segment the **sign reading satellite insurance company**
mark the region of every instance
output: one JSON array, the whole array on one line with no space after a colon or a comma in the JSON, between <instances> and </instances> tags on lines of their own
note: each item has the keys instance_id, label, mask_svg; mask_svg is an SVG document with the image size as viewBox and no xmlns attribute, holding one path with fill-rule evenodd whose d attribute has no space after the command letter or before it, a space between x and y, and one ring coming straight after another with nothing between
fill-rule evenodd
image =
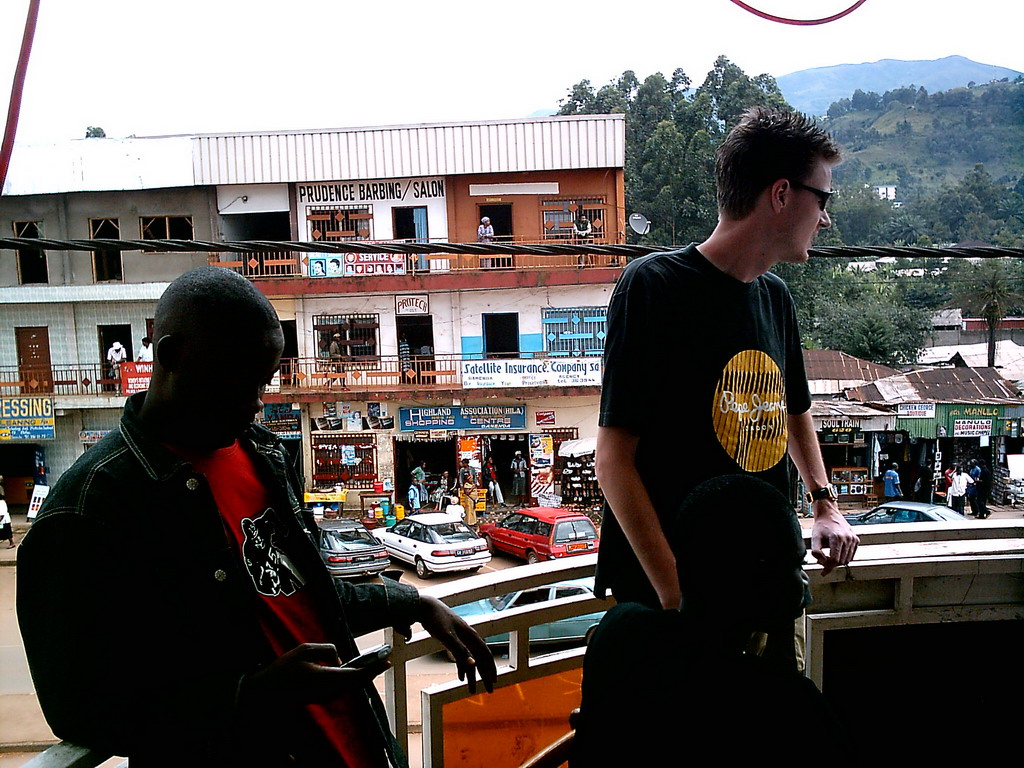
<instances>
[{"instance_id":1,"label":"sign reading satellite insurance company","mask_svg":"<svg viewBox=\"0 0 1024 768\"><path fill-rule=\"evenodd\" d=\"M16 440L55 440L55 431L53 399L49 397L0 397L0 442Z\"/></svg>"},{"instance_id":2,"label":"sign reading satellite insurance company","mask_svg":"<svg viewBox=\"0 0 1024 768\"><path fill-rule=\"evenodd\" d=\"M526 405L484 405L480 406L448 406L399 408L400 430L404 432L421 430L456 429L488 430L495 429L525 429L526 421Z\"/></svg>"},{"instance_id":3,"label":"sign reading satellite insurance company","mask_svg":"<svg viewBox=\"0 0 1024 768\"><path fill-rule=\"evenodd\" d=\"M582 386L599 386L601 382L601 363L600 359L576 358L558 358L554 359L508 359L466 360L461 362L461 378L464 388L492 388L557 386L561 387Z\"/></svg>"}]
</instances>

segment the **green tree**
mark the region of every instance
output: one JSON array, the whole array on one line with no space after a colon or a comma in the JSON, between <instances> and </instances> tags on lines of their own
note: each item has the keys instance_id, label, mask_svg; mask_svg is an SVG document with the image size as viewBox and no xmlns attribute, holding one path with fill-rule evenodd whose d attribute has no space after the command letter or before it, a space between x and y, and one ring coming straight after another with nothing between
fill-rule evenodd
<instances>
[{"instance_id":1,"label":"green tree","mask_svg":"<svg viewBox=\"0 0 1024 768\"><path fill-rule=\"evenodd\" d=\"M895 366L914 362L923 344L929 321L929 312L900 303L896 297L865 290L857 299L833 302L823 307L817 320L816 335L824 347L843 351L854 356L884 365Z\"/></svg>"},{"instance_id":2,"label":"green tree","mask_svg":"<svg viewBox=\"0 0 1024 768\"><path fill-rule=\"evenodd\" d=\"M987 259L974 266L971 275L972 281L968 283L955 294L951 302L952 306L960 307L967 313L980 316L985 320L988 332L988 367L994 367L995 361L997 331L1001 322L1011 309L1019 305L1024 297L1015 289L1012 268L1004 259Z\"/></svg>"},{"instance_id":3,"label":"green tree","mask_svg":"<svg viewBox=\"0 0 1024 768\"><path fill-rule=\"evenodd\" d=\"M105 131L102 127L94 126L88 126L85 134L85 138L102 138L106 137Z\"/></svg>"}]
</instances>

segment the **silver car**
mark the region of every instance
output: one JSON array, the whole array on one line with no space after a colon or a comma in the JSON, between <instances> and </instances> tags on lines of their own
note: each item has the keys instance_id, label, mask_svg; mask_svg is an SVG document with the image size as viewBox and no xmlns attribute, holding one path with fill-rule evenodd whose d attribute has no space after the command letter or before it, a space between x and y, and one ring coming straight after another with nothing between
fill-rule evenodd
<instances>
[{"instance_id":1,"label":"silver car","mask_svg":"<svg viewBox=\"0 0 1024 768\"><path fill-rule=\"evenodd\" d=\"M892 501L883 504L867 512L843 515L851 525L868 525L892 523L939 522L965 522L966 518L948 507L928 503L909 501Z\"/></svg>"}]
</instances>

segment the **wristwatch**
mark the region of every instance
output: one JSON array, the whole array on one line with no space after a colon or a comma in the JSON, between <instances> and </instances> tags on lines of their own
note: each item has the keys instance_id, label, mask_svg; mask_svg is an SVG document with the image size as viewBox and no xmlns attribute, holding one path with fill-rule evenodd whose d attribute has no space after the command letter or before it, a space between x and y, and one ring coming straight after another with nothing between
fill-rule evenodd
<instances>
[{"instance_id":1,"label":"wristwatch","mask_svg":"<svg viewBox=\"0 0 1024 768\"><path fill-rule=\"evenodd\" d=\"M834 486L831 483L824 486L810 491L805 494L806 503L811 504L816 501L827 499L834 501L838 501L838 496Z\"/></svg>"}]
</instances>

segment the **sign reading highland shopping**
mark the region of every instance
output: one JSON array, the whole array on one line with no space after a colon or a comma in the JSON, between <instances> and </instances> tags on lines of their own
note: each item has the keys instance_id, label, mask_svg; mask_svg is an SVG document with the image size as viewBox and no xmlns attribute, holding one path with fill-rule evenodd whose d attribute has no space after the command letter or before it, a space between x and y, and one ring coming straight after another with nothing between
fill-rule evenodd
<instances>
[{"instance_id":1,"label":"sign reading highland shopping","mask_svg":"<svg viewBox=\"0 0 1024 768\"><path fill-rule=\"evenodd\" d=\"M526 405L482 405L480 406L443 406L399 408L400 429L404 432L421 430L454 429L486 430L495 429L526 429Z\"/></svg>"},{"instance_id":2,"label":"sign reading highland shopping","mask_svg":"<svg viewBox=\"0 0 1024 768\"><path fill-rule=\"evenodd\" d=\"M556 386L562 387L583 386L601 386L601 359L575 358L518 359L463 360L461 364L461 380L465 388L494 388Z\"/></svg>"},{"instance_id":3,"label":"sign reading highland shopping","mask_svg":"<svg viewBox=\"0 0 1024 768\"><path fill-rule=\"evenodd\" d=\"M16 440L55 440L54 406L52 397L25 396L23 397L0 397L0 442Z\"/></svg>"},{"instance_id":4,"label":"sign reading highland shopping","mask_svg":"<svg viewBox=\"0 0 1024 768\"><path fill-rule=\"evenodd\" d=\"M902 403L897 406L897 413L900 418L935 418L935 403L915 403Z\"/></svg>"},{"instance_id":5,"label":"sign reading highland shopping","mask_svg":"<svg viewBox=\"0 0 1024 768\"><path fill-rule=\"evenodd\" d=\"M992 435L992 419L955 419L954 424L953 437L979 437Z\"/></svg>"}]
</instances>

